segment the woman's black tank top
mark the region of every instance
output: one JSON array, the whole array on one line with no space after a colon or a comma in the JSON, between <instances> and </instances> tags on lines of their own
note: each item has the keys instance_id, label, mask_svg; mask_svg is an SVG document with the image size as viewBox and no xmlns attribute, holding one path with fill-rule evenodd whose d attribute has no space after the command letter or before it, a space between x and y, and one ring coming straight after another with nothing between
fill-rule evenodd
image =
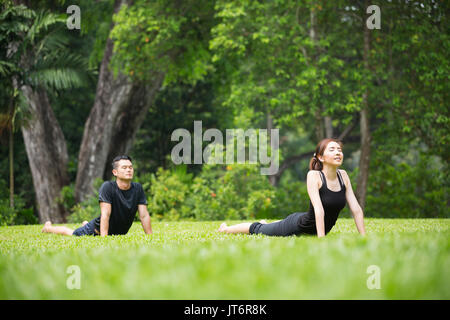
<instances>
[{"instance_id":1,"label":"woman's black tank top","mask_svg":"<svg viewBox=\"0 0 450 320\"><path fill-rule=\"evenodd\" d=\"M340 173L337 169L338 180L341 187L340 191L335 192L328 189L325 176L323 172L319 170L323 184L319 190L319 193L324 211L325 235L329 232L335 224L339 214L346 204L346 188ZM317 234L314 208L310 199L310 203L308 212L300 217L298 223L301 232L311 234Z\"/></svg>"}]
</instances>

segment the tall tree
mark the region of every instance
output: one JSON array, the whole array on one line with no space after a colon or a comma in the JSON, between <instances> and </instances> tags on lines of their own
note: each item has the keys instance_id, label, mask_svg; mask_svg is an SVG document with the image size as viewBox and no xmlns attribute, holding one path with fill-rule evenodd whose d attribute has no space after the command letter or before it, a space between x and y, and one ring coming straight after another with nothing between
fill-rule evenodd
<instances>
[{"instance_id":1,"label":"tall tree","mask_svg":"<svg viewBox=\"0 0 450 320\"><path fill-rule=\"evenodd\" d=\"M120 74L115 78L112 71L109 66L113 52L113 42L109 35L108 37L100 68L96 94L93 107L86 122L82 140L78 157L78 165L75 189L75 197L77 201L83 201L87 196L92 194L93 182L95 178L102 177L104 172L113 132L114 123L121 112L128 106L128 102L130 95L133 91L133 85L126 75ZM114 9L113 14L117 13L123 5L128 3L126 1L116 0L114 3ZM110 30L113 28L114 24L112 24Z\"/></svg>"},{"instance_id":2,"label":"tall tree","mask_svg":"<svg viewBox=\"0 0 450 320\"><path fill-rule=\"evenodd\" d=\"M381 5L382 17L381 35L371 42L374 62L371 67L376 76L374 80L377 84L375 96L384 97L377 100L377 109L382 110L385 121L380 128L380 134L386 138L391 136L393 141L387 141L379 146L395 153L408 146L408 143L399 143L398 138L405 138L407 142L418 139L426 146L428 155L437 155L442 158L446 168L450 156L450 152L447 147L450 141L450 118L447 105L449 89L448 75L450 71L448 55L450 45L448 27L445 22L449 15L449 3L445 1L397 1Z\"/></svg>"},{"instance_id":3,"label":"tall tree","mask_svg":"<svg viewBox=\"0 0 450 320\"><path fill-rule=\"evenodd\" d=\"M200 33L208 32L207 22L212 18L213 3L202 5L194 1L185 1L182 5L177 1L156 1L152 2L116 0L114 7L115 18L112 24L101 66L95 102L86 124L79 155L76 185L76 200L81 201L93 193L92 185L95 178L109 178L111 174L110 162L116 154L129 152L135 136L162 85L180 78L186 78L194 81L206 75L202 61L207 61L210 55L205 54L205 41ZM190 70L194 64L194 71Z\"/></svg>"},{"instance_id":4,"label":"tall tree","mask_svg":"<svg viewBox=\"0 0 450 320\"><path fill-rule=\"evenodd\" d=\"M370 76L366 81L362 99L362 104L360 114L360 134L361 140L359 168L359 173L357 183L356 196L361 207L364 210L366 199L367 185L369 176L370 154L371 139L370 126L369 100ZM366 75L370 73L370 31L366 24L366 19L362 18L363 34L363 62ZM365 16L366 9L369 5L367 0L366 0L363 7L360 7L363 16Z\"/></svg>"},{"instance_id":5,"label":"tall tree","mask_svg":"<svg viewBox=\"0 0 450 320\"><path fill-rule=\"evenodd\" d=\"M67 168L68 157L66 144L63 133L52 109L47 95L44 89L40 88L34 89L30 86L26 85L17 85L21 90L25 97L29 108L30 118L28 122L21 127L33 180L34 187L38 204L39 216L41 222L49 220L56 223L65 222L68 214L62 205L56 201L60 196L60 192L63 187L69 184Z\"/></svg>"},{"instance_id":6,"label":"tall tree","mask_svg":"<svg viewBox=\"0 0 450 320\"><path fill-rule=\"evenodd\" d=\"M51 220L55 222L64 222L67 214L63 206L56 201L62 188L69 183L67 168L67 148L63 134L51 107L46 91L80 86L83 82L83 75L76 69L83 66L82 59L65 50L66 41L59 27L66 21L62 17L45 11L36 12L22 5L14 6L10 3L5 5L6 10L2 12L1 23L5 25L19 26L10 30L7 48L7 56L9 60L11 86L21 94L27 106L27 121L22 121L21 127L33 180L39 212L39 217L41 221Z\"/></svg>"},{"instance_id":7,"label":"tall tree","mask_svg":"<svg viewBox=\"0 0 450 320\"><path fill-rule=\"evenodd\" d=\"M353 34L344 27L346 22L335 8L343 5L343 2L308 1L302 2L284 0L266 3L231 1L218 1L216 6L219 23L213 29L213 37L211 44L215 59L223 65L229 64L235 68L230 74L230 90L224 94L223 102L224 106L233 106L237 120L244 115L252 116L251 125L255 126L261 123L263 111L269 109L274 125L283 130L299 130L310 132L311 142L309 146L297 146L293 152L282 146L282 162L278 173L269 179L275 186L287 168L312 155L315 144L326 135L334 135L337 130L344 139L353 127L359 91L354 89L358 72L356 65L359 59L350 44L339 40ZM335 121L336 129L332 128Z\"/></svg>"}]
</instances>

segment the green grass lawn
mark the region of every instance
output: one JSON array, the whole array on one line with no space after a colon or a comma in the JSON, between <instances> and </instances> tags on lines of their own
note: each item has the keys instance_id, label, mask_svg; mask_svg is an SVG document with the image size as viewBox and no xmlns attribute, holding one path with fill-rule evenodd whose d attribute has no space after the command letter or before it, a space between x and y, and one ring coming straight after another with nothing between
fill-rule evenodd
<instances>
[{"instance_id":1,"label":"green grass lawn","mask_svg":"<svg viewBox=\"0 0 450 320\"><path fill-rule=\"evenodd\" d=\"M127 235L106 237L68 237L41 233L41 225L0 227L0 299L246 299L450 299L450 219L364 219L368 236L363 237L358 234L353 220L341 217L329 235L320 239L312 236L280 238L257 235L230 235L215 232L221 222L152 222L154 235L145 235L140 224L136 222ZM66 282L75 275L68 273L68 266L79 266L81 289L69 289ZM367 283L369 277L375 277L366 270L372 265L379 267L380 289L369 289ZM227 221L231 225L241 221Z\"/></svg>"}]
</instances>

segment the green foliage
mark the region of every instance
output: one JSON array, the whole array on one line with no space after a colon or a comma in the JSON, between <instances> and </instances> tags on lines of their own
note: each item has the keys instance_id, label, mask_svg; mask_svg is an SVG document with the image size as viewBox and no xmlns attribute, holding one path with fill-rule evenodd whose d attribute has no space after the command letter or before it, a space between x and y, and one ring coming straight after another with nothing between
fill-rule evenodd
<instances>
[{"instance_id":1,"label":"green foliage","mask_svg":"<svg viewBox=\"0 0 450 320\"><path fill-rule=\"evenodd\" d=\"M71 209L72 211L68 219L68 223L81 223L84 221L90 221L96 217L100 216L100 208L98 198L93 197L89 197L89 198L82 202L77 204Z\"/></svg>"},{"instance_id":2,"label":"green foliage","mask_svg":"<svg viewBox=\"0 0 450 320\"><path fill-rule=\"evenodd\" d=\"M188 174L186 171L186 166L181 166L172 171L161 168L158 169L156 174L152 174L150 178L150 188L148 196L148 212L157 219L163 218L170 220L178 220L181 216L181 207L185 201L190 191L190 186L192 182L192 174Z\"/></svg>"},{"instance_id":3,"label":"green foliage","mask_svg":"<svg viewBox=\"0 0 450 320\"><path fill-rule=\"evenodd\" d=\"M240 113L252 114L254 122L262 121L267 113L271 114L277 127L301 122L303 126L308 126L316 113L322 115L333 115L336 120L343 121L359 107L355 102L361 94L352 84L356 83L354 77L347 75L360 74L354 63L344 63L342 52L346 50L347 42L336 40L344 31L339 27L338 15L331 14L339 4L334 2L320 4L285 0L272 2L230 1L217 1L215 7L215 16L218 22L211 30L212 38L210 42L210 48L213 54L212 60L217 64L218 71L224 64L233 71L226 72L229 76L227 83L229 90L221 97L224 105L234 107L236 118L241 117ZM310 13L314 11L317 21L315 26L316 40L311 39ZM357 53L349 54L349 60Z\"/></svg>"},{"instance_id":4,"label":"green foliage","mask_svg":"<svg viewBox=\"0 0 450 320\"><path fill-rule=\"evenodd\" d=\"M203 128L216 128L222 131L229 127L231 121L228 110L215 103L214 98L215 97L213 84L213 80L210 77L204 81L199 81L194 85L184 83L180 81L171 84L161 89L154 103L148 111L147 116L152 121L145 121L137 133L135 141L130 153L132 157L139 165L138 174L156 173L159 166L160 167L168 168L172 163L170 154L172 149L178 142L171 141L171 136L173 131L179 128L184 128L193 133L194 121L201 119ZM189 168L189 172L197 173L201 171L202 166L192 165Z\"/></svg>"},{"instance_id":5,"label":"green foliage","mask_svg":"<svg viewBox=\"0 0 450 320\"><path fill-rule=\"evenodd\" d=\"M87 69L86 59L68 50L68 36L64 31L66 19L64 15L42 10L34 11L22 5L9 8L0 14L0 30L5 29L9 30L0 36L0 41L6 45L5 49L10 45L10 51L7 57L3 49L0 58L0 74L17 77L18 85L26 84L34 87L41 86L47 89L64 89L83 86L87 75L82 71ZM7 65L4 60L8 61Z\"/></svg>"},{"instance_id":6,"label":"green foliage","mask_svg":"<svg viewBox=\"0 0 450 320\"><path fill-rule=\"evenodd\" d=\"M34 224L38 223L38 219L34 214L34 210L32 206L27 205L26 199L24 194L14 194L14 207L11 207L9 198L0 198L0 226L13 225L30 224ZM9 195L9 190L6 184L6 181L0 179L0 195Z\"/></svg>"},{"instance_id":7,"label":"green foliage","mask_svg":"<svg viewBox=\"0 0 450 320\"><path fill-rule=\"evenodd\" d=\"M0 119L4 114L4 107L9 106L8 115L12 122L12 130L24 124L29 116L28 103L24 97L20 88L24 85L43 88L56 95L59 90L76 88L85 86L93 76L93 72L87 70L87 60L82 56L69 48L70 41L65 24L66 18L64 14L51 12L45 9L33 10L22 5L15 6L9 1L2 5L2 12L0 16L0 80L2 84L0 88ZM0 123L0 132L3 128L4 124Z\"/></svg>"},{"instance_id":8,"label":"green foliage","mask_svg":"<svg viewBox=\"0 0 450 320\"><path fill-rule=\"evenodd\" d=\"M383 162L379 161L370 176L367 199L366 211L368 216L379 217L391 217L414 218L424 217L431 218L450 218L450 213L448 207L448 203L450 190L448 180L448 176L444 176L443 169L436 165L437 161L439 165L439 159L425 155L419 154L414 164L409 164L404 161L400 161L397 163Z\"/></svg>"},{"instance_id":9,"label":"green foliage","mask_svg":"<svg viewBox=\"0 0 450 320\"><path fill-rule=\"evenodd\" d=\"M286 181L276 189L275 197L274 201L274 207L272 215L267 217L273 218L284 219L288 215L295 212L304 212L308 211L309 207L309 196L307 190L306 183L301 181Z\"/></svg>"},{"instance_id":10,"label":"green foliage","mask_svg":"<svg viewBox=\"0 0 450 320\"><path fill-rule=\"evenodd\" d=\"M73 183L84 123L95 98L95 81L81 71L100 64L109 35L114 41L113 68L126 74L134 81L150 81L156 73L165 73L164 85L159 89L147 118L137 135L134 151L142 164L139 178L145 187L155 219L189 219L283 217L292 212L307 210L309 202L304 181L305 163L299 163L285 172L293 177L275 189L257 172L250 171L249 180L242 180L245 170L234 166L231 171L224 167L192 166L185 170L196 174L186 179L170 170L155 170L169 166L170 134L176 128L191 129L192 121L202 119L204 127L227 128L236 127L245 129L266 127L268 116L272 117L274 127L280 128L282 160L311 149L317 142L314 133L322 130L323 116L332 116L334 135L342 133L346 125L355 120L363 102L362 94L367 88L369 93L371 144L371 163L365 214L370 216L437 217L448 216L448 166L424 165L437 155L442 163L449 160L448 148L450 123L448 113L449 36L445 22L449 6L444 2L405 1L384 3L382 9L382 29L370 31L369 70L363 64L363 25L367 14L362 4L355 2L350 6L344 1L306 1L280 0L267 2L223 0L207 1L132 1L113 17L114 1L77 1L82 9L82 31L66 32L64 9L69 2L60 0L56 9L46 1L29 1L30 7L14 6L12 1L2 1L0 19L0 131L7 132L11 125L4 119L16 119L15 131L26 117L26 105L12 85L12 76L18 77L19 82L48 89L53 108L64 132L70 153L69 170ZM33 192L26 192L31 180L23 142L15 142L15 178L20 197L26 198L26 207L33 205ZM72 220L79 222L99 214L97 198L75 206L70 187L63 189L64 206L73 211ZM415 138L428 145L427 156L420 157L420 163L385 162L391 155L415 147ZM357 125L344 140L348 154L360 148ZM7 181L7 161L3 161L0 182ZM7 189L0 197L5 213L7 209ZM355 191L358 168L350 173ZM8 148L2 148L1 159L6 159ZM312 14L316 20L313 31ZM110 35L111 22L115 24Z\"/></svg>"},{"instance_id":11,"label":"green foliage","mask_svg":"<svg viewBox=\"0 0 450 320\"><path fill-rule=\"evenodd\" d=\"M448 146L450 142L450 119L448 109L448 95L450 91L448 77L450 73L449 55L450 45L448 28L444 22L448 17L448 2L442 2L436 3L430 2L411 1L413 2L390 2L383 5L383 28L374 36L372 42L371 59L373 67L372 77L376 80L377 85L372 88L372 104L377 106L376 117L385 120L379 125L380 141L386 142L391 137L395 144L399 137L407 138L411 141L418 137L430 148L430 153L439 156L447 161L450 157Z\"/></svg>"},{"instance_id":12,"label":"green foliage","mask_svg":"<svg viewBox=\"0 0 450 320\"><path fill-rule=\"evenodd\" d=\"M273 215L275 192L274 188L269 184L267 177L261 175L257 166L245 164L223 165L208 165L203 166L202 172L194 178L183 169L169 170L159 169L157 174L152 176L148 208L152 216L170 220L182 218L186 219L209 220L266 218Z\"/></svg>"},{"instance_id":13,"label":"green foliage","mask_svg":"<svg viewBox=\"0 0 450 320\"><path fill-rule=\"evenodd\" d=\"M202 173L194 179L191 196L186 202L186 208L183 208L185 215L192 215L195 219L202 220L245 219L253 219L261 217L266 217L270 214L273 207L272 200L274 197L274 189L270 185L266 176L262 176L259 171L259 167L255 165L243 164L218 165L206 164L203 168Z\"/></svg>"},{"instance_id":14,"label":"green foliage","mask_svg":"<svg viewBox=\"0 0 450 320\"><path fill-rule=\"evenodd\" d=\"M111 37L114 41L114 54L112 62L116 75L119 70L133 78L144 80L148 80L158 73L166 74L164 85L180 79L193 83L204 78L207 73L212 70L207 43L209 28L212 18L212 2L201 3L193 0L180 2L176 1L136 1L132 6L124 5L118 14L114 16L115 26L111 32Z\"/></svg>"},{"instance_id":15,"label":"green foliage","mask_svg":"<svg viewBox=\"0 0 450 320\"><path fill-rule=\"evenodd\" d=\"M70 210L76 203L75 201L74 184L69 184L71 185L65 186L63 187L60 193L60 198L56 199L57 203L62 204L66 210Z\"/></svg>"},{"instance_id":16,"label":"green foliage","mask_svg":"<svg viewBox=\"0 0 450 320\"><path fill-rule=\"evenodd\" d=\"M38 220L34 214L34 211L32 207L26 207L25 201L19 196L15 195L14 200L14 207L10 207L9 199L0 199L0 226L15 225L33 224L37 224Z\"/></svg>"},{"instance_id":17,"label":"green foliage","mask_svg":"<svg viewBox=\"0 0 450 320\"><path fill-rule=\"evenodd\" d=\"M292 178L286 179L276 188L271 185L267 177L260 174L259 167L255 165L243 164L223 165L205 164L197 176L187 172L187 167L183 165L168 169L159 168L155 174L147 174L137 177L135 181L142 184L148 199L148 210L154 220L172 221L177 220L232 220L241 219L252 220L264 218L269 219L283 219L290 213L308 211L310 202L305 182L296 180ZM422 155L414 166L405 163L376 165L371 172L368 189L367 203L364 212L366 217L390 217L423 218L449 217L447 202L449 189L446 185L446 180L439 166L430 162L430 158ZM99 215L98 195L72 207L69 221L74 223L92 219ZM358 173L357 169L349 173L354 191L356 191L356 181ZM66 203L71 203L73 195L68 191L73 187L67 187L64 192ZM349 213L347 205L341 215ZM101 180L96 181L96 190L101 184Z\"/></svg>"},{"instance_id":18,"label":"green foliage","mask_svg":"<svg viewBox=\"0 0 450 320\"><path fill-rule=\"evenodd\" d=\"M95 196L92 196L80 203L76 204L70 209L71 213L68 219L68 223L81 223L84 221L89 221L99 216L100 214L100 208L98 200L99 196L98 191L104 180L97 178L94 183ZM74 185L64 187L61 196L63 197L58 201L62 201L67 207L74 203Z\"/></svg>"}]
</instances>

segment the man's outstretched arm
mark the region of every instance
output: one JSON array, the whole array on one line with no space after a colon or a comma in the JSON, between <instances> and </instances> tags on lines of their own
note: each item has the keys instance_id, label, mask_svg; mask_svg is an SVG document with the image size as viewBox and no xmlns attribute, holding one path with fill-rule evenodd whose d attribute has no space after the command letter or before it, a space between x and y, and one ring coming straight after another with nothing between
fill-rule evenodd
<instances>
[{"instance_id":1,"label":"man's outstretched arm","mask_svg":"<svg viewBox=\"0 0 450 320\"><path fill-rule=\"evenodd\" d=\"M138 209L139 215L143 229L146 234L152 234L152 230L150 216L147 209L147 206L145 205L140 204L139 206L138 204Z\"/></svg>"},{"instance_id":2,"label":"man's outstretched arm","mask_svg":"<svg viewBox=\"0 0 450 320\"><path fill-rule=\"evenodd\" d=\"M109 226L109 222L111 211L111 204L109 203L104 202L100 202L101 215L100 224L100 235L103 236L107 236L108 234Z\"/></svg>"}]
</instances>

